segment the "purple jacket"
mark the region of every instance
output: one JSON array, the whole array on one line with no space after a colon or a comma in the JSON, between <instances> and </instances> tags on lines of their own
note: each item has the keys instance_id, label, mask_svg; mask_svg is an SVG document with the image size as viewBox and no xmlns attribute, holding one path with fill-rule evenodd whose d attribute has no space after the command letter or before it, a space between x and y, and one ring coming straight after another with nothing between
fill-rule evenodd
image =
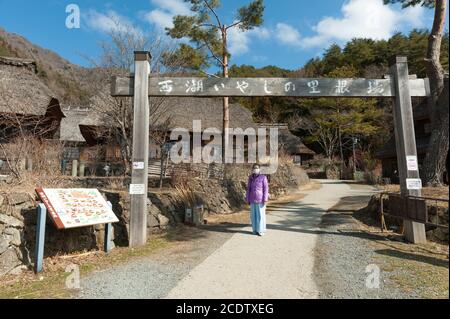
<instances>
[{"instance_id":1,"label":"purple jacket","mask_svg":"<svg viewBox=\"0 0 450 319\"><path fill-rule=\"evenodd\" d=\"M254 203L264 203L268 201L269 194L268 181L267 177L264 175L255 175L253 174L249 176L247 190L246 201L251 204Z\"/></svg>"}]
</instances>

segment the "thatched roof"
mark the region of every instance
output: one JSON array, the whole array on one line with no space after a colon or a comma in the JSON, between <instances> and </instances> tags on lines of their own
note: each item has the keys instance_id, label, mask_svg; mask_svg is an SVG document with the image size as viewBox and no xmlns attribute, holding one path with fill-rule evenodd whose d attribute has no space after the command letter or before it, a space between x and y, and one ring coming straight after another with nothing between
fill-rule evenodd
<instances>
[{"instance_id":1,"label":"thatched roof","mask_svg":"<svg viewBox=\"0 0 450 319\"><path fill-rule=\"evenodd\" d=\"M35 61L12 58L0 57L0 113L43 116L51 111L55 114L62 116L58 101L55 96L45 84L37 77L36 65Z\"/></svg>"},{"instance_id":2,"label":"thatched roof","mask_svg":"<svg viewBox=\"0 0 450 319\"><path fill-rule=\"evenodd\" d=\"M64 114L66 117L61 120L61 127L60 140L70 142L86 142L80 130L80 125L93 125L97 124L92 120L92 113L88 109L74 108L68 107L63 110Z\"/></svg>"},{"instance_id":3,"label":"thatched roof","mask_svg":"<svg viewBox=\"0 0 450 319\"><path fill-rule=\"evenodd\" d=\"M306 146L304 144L301 139L293 134L287 129L281 129L279 132L279 144L283 146L283 147L289 154L294 155L315 155L317 154Z\"/></svg>"},{"instance_id":4,"label":"thatched roof","mask_svg":"<svg viewBox=\"0 0 450 319\"><path fill-rule=\"evenodd\" d=\"M221 99L201 98L164 98L158 101L152 101L160 114L155 115L156 126L165 124L168 119L169 127L164 127L167 131L171 131L176 128L184 128L191 131L194 120L202 120L202 130L209 128L216 128L222 131L223 125L223 107ZM65 141L78 142L86 142L88 129L111 126L108 122L106 115L96 111L97 105L93 108L86 109L72 108L68 108L64 109L65 118L61 120L61 128L60 139ZM230 127L243 129L252 128L257 129L257 125L253 121L251 112L244 107L238 104L230 104Z\"/></svg>"},{"instance_id":5,"label":"thatched roof","mask_svg":"<svg viewBox=\"0 0 450 319\"><path fill-rule=\"evenodd\" d=\"M81 129L83 126L87 126L98 127L104 125L100 117L97 113L87 108L79 108L67 107L62 111L66 117L61 120L60 140L70 142L86 142L85 135L84 137Z\"/></svg>"},{"instance_id":6,"label":"thatched roof","mask_svg":"<svg viewBox=\"0 0 450 319\"><path fill-rule=\"evenodd\" d=\"M157 122L162 123L169 119L169 131L178 128L183 128L192 130L193 120L202 120L202 129L211 128L223 129L223 100L219 98L195 98L187 97L179 98L171 97L162 99L159 103L162 103L157 107L164 113L157 118ZM245 130L248 128L258 128L252 118L252 113L247 109L239 104L230 104L230 128L241 128Z\"/></svg>"},{"instance_id":7,"label":"thatched roof","mask_svg":"<svg viewBox=\"0 0 450 319\"><path fill-rule=\"evenodd\" d=\"M278 128L279 132L279 143L280 147L284 149L288 153L291 155L316 155L316 153L310 149L303 143L302 139L295 135L291 133L287 125L283 124L269 125L271 124L262 124L258 127L267 129L272 128Z\"/></svg>"}]
</instances>

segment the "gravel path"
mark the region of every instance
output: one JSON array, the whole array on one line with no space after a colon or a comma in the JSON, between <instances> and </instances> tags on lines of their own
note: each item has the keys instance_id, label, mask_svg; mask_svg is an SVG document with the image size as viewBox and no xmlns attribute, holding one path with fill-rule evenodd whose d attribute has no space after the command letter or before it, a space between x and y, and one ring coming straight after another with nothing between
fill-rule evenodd
<instances>
[{"instance_id":1,"label":"gravel path","mask_svg":"<svg viewBox=\"0 0 450 319\"><path fill-rule=\"evenodd\" d=\"M376 265L375 257L376 253L371 241L379 238L361 231L360 227L354 219L344 211L331 211L323 216L321 227L322 232L317 243L315 254L316 262L314 276L321 292L319 298L348 299L390 299L413 298L419 297L414 292L406 293L393 288L389 283L389 273L380 271L380 288L371 289L366 287L366 280L369 274L365 269L370 265ZM367 204L369 195L376 191L369 186L360 186L352 185L352 198L347 198L343 200L344 205L337 205L337 210L341 207L348 208L350 202L357 205L359 200L360 205Z\"/></svg>"},{"instance_id":2,"label":"gravel path","mask_svg":"<svg viewBox=\"0 0 450 319\"><path fill-rule=\"evenodd\" d=\"M288 299L301 298L318 298L319 291L313 277L314 265L314 250L319 233L319 226L322 216L326 210L338 202L341 197L351 192L351 188L343 183L331 181L321 181L322 189L307 192L307 196L296 202L288 204L268 206L271 212L267 217L268 229L267 235L261 238L251 235L251 227L246 227L236 234L190 273L168 294L167 298L181 299L186 298L215 298L226 299L235 298L242 299L249 298L253 299L278 298Z\"/></svg>"},{"instance_id":3,"label":"gravel path","mask_svg":"<svg viewBox=\"0 0 450 319\"><path fill-rule=\"evenodd\" d=\"M358 241L352 242L355 237L338 235L336 231L329 234L320 229L322 218L328 209L332 207L344 197L359 194L359 191L342 182L321 181L322 189L305 192L306 196L299 201L288 204L277 204L269 206L270 213L267 217L268 231L267 236L261 237L251 235L251 228L246 225L236 225L206 226L196 231L198 236L174 245L148 257L138 259L104 271L96 272L82 279L80 298L217 298L221 299L238 298L316 298L326 296L322 291L333 291L332 297L342 296L347 292L357 294L361 284L348 288L344 285L331 289L326 289L343 282L350 282L349 278L357 274L359 281L364 273L366 265L355 265L354 259L359 257L364 260L365 252L360 250ZM314 255L322 246L330 246L332 251L325 251L329 255L321 263ZM331 274L338 274L333 282L328 275L317 276L317 269L324 269ZM330 262L329 257L339 248L343 251L336 262ZM348 263L354 265L355 271L345 272ZM354 254L347 254L349 250Z\"/></svg>"},{"instance_id":4,"label":"gravel path","mask_svg":"<svg viewBox=\"0 0 450 319\"><path fill-rule=\"evenodd\" d=\"M81 280L81 290L78 298L85 299L158 299L162 298L184 277L197 265L201 263L205 258L218 248L232 236L232 233L220 232L211 232L194 229L189 229L185 232L190 233L186 240L178 242L168 248L164 248L149 256L136 259L125 264L101 271L94 272Z\"/></svg>"}]
</instances>

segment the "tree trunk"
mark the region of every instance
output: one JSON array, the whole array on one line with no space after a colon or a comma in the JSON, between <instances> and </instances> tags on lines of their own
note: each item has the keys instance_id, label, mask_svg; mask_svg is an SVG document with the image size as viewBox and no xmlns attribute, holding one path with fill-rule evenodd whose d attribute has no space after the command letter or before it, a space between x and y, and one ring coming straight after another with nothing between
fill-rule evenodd
<instances>
[{"instance_id":1,"label":"tree trunk","mask_svg":"<svg viewBox=\"0 0 450 319\"><path fill-rule=\"evenodd\" d=\"M424 164L423 171L424 184L427 186L441 186L443 182L444 173L447 169L446 165L448 157L449 145L449 98L448 75L445 80L445 83L443 91L437 103L434 121L432 134L430 139L429 148Z\"/></svg>"},{"instance_id":2,"label":"tree trunk","mask_svg":"<svg viewBox=\"0 0 450 319\"><path fill-rule=\"evenodd\" d=\"M352 139L352 145L353 161L353 177L354 179L357 171L356 162L356 148L355 150L356 144L356 139L354 136Z\"/></svg>"},{"instance_id":3,"label":"tree trunk","mask_svg":"<svg viewBox=\"0 0 450 319\"><path fill-rule=\"evenodd\" d=\"M163 182L165 175L164 163L165 161L165 151L164 151L161 146L161 152L160 169L160 176L159 187L161 190L163 186Z\"/></svg>"},{"instance_id":4,"label":"tree trunk","mask_svg":"<svg viewBox=\"0 0 450 319\"><path fill-rule=\"evenodd\" d=\"M341 160L340 171L340 179L343 180L344 178L344 168L345 170L344 161L344 157L342 141L342 138L341 129L339 125L338 130L339 141L340 155Z\"/></svg>"},{"instance_id":5,"label":"tree trunk","mask_svg":"<svg viewBox=\"0 0 450 319\"><path fill-rule=\"evenodd\" d=\"M222 153L223 163L226 163L226 159L225 157L227 148L229 144L229 139L228 130L230 126L229 100L229 97L224 97L223 100L223 138ZM223 46L223 78L229 78L228 61L227 36L227 32L224 25L222 32Z\"/></svg>"},{"instance_id":6,"label":"tree trunk","mask_svg":"<svg viewBox=\"0 0 450 319\"><path fill-rule=\"evenodd\" d=\"M443 35L446 16L447 0L436 0L435 14L433 27L430 35L426 62L427 64L427 75L430 81L431 96L428 102L428 106L431 117L431 126L433 130L424 164L423 170L424 184L428 186L437 186L442 185L445 168L445 164L448 153L448 85L446 94L444 93L442 99L440 97L444 87L444 76L442 66L440 62L441 46ZM447 98L446 106L441 100L445 98L445 94Z\"/></svg>"}]
</instances>

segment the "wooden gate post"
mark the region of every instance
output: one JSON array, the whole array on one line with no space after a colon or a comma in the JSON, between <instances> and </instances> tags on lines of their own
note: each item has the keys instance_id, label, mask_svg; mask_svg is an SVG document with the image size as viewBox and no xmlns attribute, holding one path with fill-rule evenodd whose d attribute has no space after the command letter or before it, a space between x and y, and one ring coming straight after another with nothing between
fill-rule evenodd
<instances>
[{"instance_id":1,"label":"wooden gate post","mask_svg":"<svg viewBox=\"0 0 450 319\"><path fill-rule=\"evenodd\" d=\"M420 179L418 164L413 112L409 80L409 75L407 57L395 57L391 60L390 69L392 84L395 88L395 100L394 111L395 133L398 167L401 191L402 195L407 196L421 196L421 190L416 187L411 187L407 181ZM420 223L404 220L405 237L408 241L415 244L426 243L426 238L425 225Z\"/></svg>"},{"instance_id":2,"label":"wooden gate post","mask_svg":"<svg viewBox=\"0 0 450 319\"><path fill-rule=\"evenodd\" d=\"M130 185L131 207L129 238L129 247L137 247L146 244L147 238L147 214L148 180L149 135L149 99L148 95L150 68L149 62L151 58L150 52L136 51L135 56L134 95L133 104L134 102L133 139L132 166L132 184Z\"/></svg>"}]
</instances>

